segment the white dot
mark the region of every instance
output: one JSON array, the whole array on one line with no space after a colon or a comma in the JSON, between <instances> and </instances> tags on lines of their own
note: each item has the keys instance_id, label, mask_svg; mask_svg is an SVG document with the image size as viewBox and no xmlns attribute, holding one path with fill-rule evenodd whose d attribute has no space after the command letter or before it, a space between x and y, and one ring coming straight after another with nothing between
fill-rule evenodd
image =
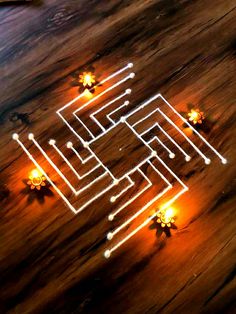
<instances>
[{"instance_id":1,"label":"white dot","mask_svg":"<svg viewBox=\"0 0 236 314\"><path fill-rule=\"evenodd\" d=\"M108 259L109 258L111 254L110 250L106 250L104 253L104 257Z\"/></svg>"},{"instance_id":2,"label":"white dot","mask_svg":"<svg viewBox=\"0 0 236 314\"><path fill-rule=\"evenodd\" d=\"M126 120L125 119L125 118L126 117L121 117L120 120L123 124Z\"/></svg>"},{"instance_id":3,"label":"white dot","mask_svg":"<svg viewBox=\"0 0 236 314\"><path fill-rule=\"evenodd\" d=\"M54 139L50 139L49 141L49 145L55 145L56 141Z\"/></svg>"},{"instance_id":4,"label":"white dot","mask_svg":"<svg viewBox=\"0 0 236 314\"><path fill-rule=\"evenodd\" d=\"M113 182L113 185L118 185L119 181L120 180L115 179Z\"/></svg>"},{"instance_id":5,"label":"white dot","mask_svg":"<svg viewBox=\"0 0 236 314\"><path fill-rule=\"evenodd\" d=\"M221 160L223 164L227 164L227 159L224 158Z\"/></svg>"},{"instance_id":6,"label":"white dot","mask_svg":"<svg viewBox=\"0 0 236 314\"><path fill-rule=\"evenodd\" d=\"M135 73L131 72L133 73L129 73L131 74L129 75L131 79L135 77Z\"/></svg>"},{"instance_id":7,"label":"white dot","mask_svg":"<svg viewBox=\"0 0 236 314\"><path fill-rule=\"evenodd\" d=\"M128 67L131 68L133 67L133 63L128 63Z\"/></svg>"},{"instance_id":8,"label":"white dot","mask_svg":"<svg viewBox=\"0 0 236 314\"><path fill-rule=\"evenodd\" d=\"M110 198L110 202L114 203L116 201L116 197L114 196L113 196Z\"/></svg>"},{"instance_id":9,"label":"white dot","mask_svg":"<svg viewBox=\"0 0 236 314\"><path fill-rule=\"evenodd\" d=\"M18 140L19 139L19 135L17 133L13 133L15 134L12 134L12 139L14 140Z\"/></svg>"},{"instance_id":10,"label":"white dot","mask_svg":"<svg viewBox=\"0 0 236 314\"><path fill-rule=\"evenodd\" d=\"M110 240L113 238L113 233L111 232L110 231L107 235L107 239Z\"/></svg>"},{"instance_id":11,"label":"white dot","mask_svg":"<svg viewBox=\"0 0 236 314\"><path fill-rule=\"evenodd\" d=\"M73 143L71 142L67 142L66 146L68 147L66 148L72 148L73 147Z\"/></svg>"},{"instance_id":12,"label":"white dot","mask_svg":"<svg viewBox=\"0 0 236 314\"><path fill-rule=\"evenodd\" d=\"M156 151L152 151L151 156L153 157L157 156L157 152Z\"/></svg>"},{"instance_id":13,"label":"white dot","mask_svg":"<svg viewBox=\"0 0 236 314\"><path fill-rule=\"evenodd\" d=\"M114 219L114 215L110 214L108 217L108 220L111 221Z\"/></svg>"},{"instance_id":14,"label":"white dot","mask_svg":"<svg viewBox=\"0 0 236 314\"><path fill-rule=\"evenodd\" d=\"M175 158L175 154L174 153L170 153L169 155L169 159L170 157L171 159Z\"/></svg>"},{"instance_id":15,"label":"white dot","mask_svg":"<svg viewBox=\"0 0 236 314\"><path fill-rule=\"evenodd\" d=\"M209 165L211 162L211 160L207 158L206 160L205 158L205 164Z\"/></svg>"},{"instance_id":16,"label":"white dot","mask_svg":"<svg viewBox=\"0 0 236 314\"><path fill-rule=\"evenodd\" d=\"M126 89L125 93L126 91L126 94L131 94L132 90L130 89Z\"/></svg>"},{"instance_id":17,"label":"white dot","mask_svg":"<svg viewBox=\"0 0 236 314\"><path fill-rule=\"evenodd\" d=\"M89 146L88 142L84 142L83 144L84 148L88 148Z\"/></svg>"},{"instance_id":18,"label":"white dot","mask_svg":"<svg viewBox=\"0 0 236 314\"><path fill-rule=\"evenodd\" d=\"M185 159L187 162L191 160L191 157L190 156L186 156Z\"/></svg>"},{"instance_id":19,"label":"white dot","mask_svg":"<svg viewBox=\"0 0 236 314\"><path fill-rule=\"evenodd\" d=\"M124 103L125 106L129 105L129 101L127 99Z\"/></svg>"},{"instance_id":20,"label":"white dot","mask_svg":"<svg viewBox=\"0 0 236 314\"><path fill-rule=\"evenodd\" d=\"M28 139L30 140L34 139L34 135L35 134L31 133L29 134L28 135Z\"/></svg>"}]
</instances>

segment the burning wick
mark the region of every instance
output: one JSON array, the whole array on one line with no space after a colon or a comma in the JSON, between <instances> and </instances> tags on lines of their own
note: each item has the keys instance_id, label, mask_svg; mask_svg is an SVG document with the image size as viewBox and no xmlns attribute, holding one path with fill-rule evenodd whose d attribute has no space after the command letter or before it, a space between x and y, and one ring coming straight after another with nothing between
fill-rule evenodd
<instances>
[{"instance_id":1,"label":"burning wick","mask_svg":"<svg viewBox=\"0 0 236 314\"><path fill-rule=\"evenodd\" d=\"M171 227L171 224L175 222L174 217L174 212L173 208L169 207L169 208L162 210L160 210L157 214L157 222L160 223L163 228L167 226L167 227Z\"/></svg>"},{"instance_id":2,"label":"burning wick","mask_svg":"<svg viewBox=\"0 0 236 314\"><path fill-rule=\"evenodd\" d=\"M191 109L191 110L188 114L188 120L194 124L194 125L197 124L202 124L202 122L205 118L203 112L199 112L201 111L198 109Z\"/></svg>"},{"instance_id":3,"label":"burning wick","mask_svg":"<svg viewBox=\"0 0 236 314\"><path fill-rule=\"evenodd\" d=\"M45 184L46 179L41 173L38 169L35 169L31 171L29 177L29 181L27 183L30 187L32 190L36 188L38 190L40 190L42 186L46 186L46 182Z\"/></svg>"}]
</instances>

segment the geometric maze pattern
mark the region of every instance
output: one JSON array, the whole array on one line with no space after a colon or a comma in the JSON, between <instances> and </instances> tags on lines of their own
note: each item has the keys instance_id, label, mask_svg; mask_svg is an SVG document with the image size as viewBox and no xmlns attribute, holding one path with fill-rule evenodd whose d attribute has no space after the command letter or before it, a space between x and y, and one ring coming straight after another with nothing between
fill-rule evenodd
<instances>
[{"instance_id":1,"label":"geometric maze pattern","mask_svg":"<svg viewBox=\"0 0 236 314\"><path fill-rule=\"evenodd\" d=\"M223 164L228 161L184 118L180 115L162 95L158 93L142 103L133 110L129 111L129 102L126 98L132 93L130 88L123 90L115 98L111 97L106 103L102 102L103 97L109 94L113 94L116 89L122 89L123 85L134 78L135 74L129 72L133 64L129 64L101 81L101 84L108 84L113 81L106 89L85 103L81 106L76 106L77 102L83 95L79 96L58 110L57 114L81 144L86 152L86 158L75 148L75 142L65 142L67 149L71 150L87 170L81 174L72 164L53 139L48 140L53 152L59 156L81 182L86 182L78 188L71 183L69 178L64 175L60 168L56 165L36 139L31 132L28 137L65 183L74 195L78 197L85 191L89 191L91 196L79 208L75 208L60 188L56 185L43 168L39 164L20 139L18 134L13 134L13 139L17 141L29 158L42 173L73 213L78 214L95 202L99 198L106 195L110 190L115 191L110 197L110 201L116 209L109 214L108 219L112 221L131 204L147 193L156 181L161 182L163 187L157 194L145 198L145 204L139 207L136 212L131 215L127 214L128 218L114 229L107 234L107 239L113 242L120 233L131 223L166 194L171 191L175 182L182 188L173 194L164 205L166 207L170 205L189 189L171 169L157 151L156 144L165 151L170 159L175 159L174 148L181 154L186 162L191 161L191 157L176 137L181 136L183 141L187 142L191 149L201 156L206 165L212 161L182 130L179 121L188 125L200 141L220 159ZM156 213L140 222L131 232L122 237L104 252L104 257L109 258L111 254L151 221ZM135 188L136 192L125 202L119 202L126 193L138 184L135 179L138 175L144 183L141 189ZM162 119L176 132L172 134L161 123ZM97 194L93 194L93 186L100 181L100 190ZM152 176L147 175L143 169L146 165L152 170ZM83 127L84 132L78 132L76 125ZM97 105L95 111L93 106L95 102ZM105 184L103 179L107 179Z\"/></svg>"}]
</instances>

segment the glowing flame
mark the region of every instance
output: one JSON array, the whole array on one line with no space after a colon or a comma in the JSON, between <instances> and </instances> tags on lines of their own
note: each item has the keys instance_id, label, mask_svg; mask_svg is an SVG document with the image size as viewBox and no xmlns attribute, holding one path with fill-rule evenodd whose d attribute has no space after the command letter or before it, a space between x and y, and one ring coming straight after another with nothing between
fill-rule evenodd
<instances>
[{"instance_id":1,"label":"glowing flame","mask_svg":"<svg viewBox=\"0 0 236 314\"><path fill-rule=\"evenodd\" d=\"M87 87L92 87L96 82L96 80L95 75L94 75L90 72L85 72L79 76L79 82L83 84L83 86L89 88Z\"/></svg>"},{"instance_id":2,"label":"glowing flame","mask_svg":"<svg viewBox=\"0 0 236 314\"><path fill-rule=\"evenodd\" d=\"M205 117L204 116L203 112L199 112L201 111L198 109L191 109L191 110L188 114L188 120L192 122L194 124L201 124Z\"/></svg>"},{"instance_id":3,"label":"glowing flame","mask_svg":"<svg viewBox=\"0 0 236 314\"><path fill-rule=\"evenodd\" d=\"M46 179L38 169L34 169L30 172L29 177L29 181L26 183L31 186L30 187L31 189L35 189L40 190L42 186L43 186L47 185L45 183Z\"/></svg>"}]
</instances>

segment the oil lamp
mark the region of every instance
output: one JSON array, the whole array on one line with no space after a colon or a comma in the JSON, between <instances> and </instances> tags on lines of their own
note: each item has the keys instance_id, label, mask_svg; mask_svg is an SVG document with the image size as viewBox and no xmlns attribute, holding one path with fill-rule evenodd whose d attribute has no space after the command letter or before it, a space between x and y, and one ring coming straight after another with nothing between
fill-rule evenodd
<instances>
[{"instance_id":1,"label":"oil lamp","mask_svg":"<svg viewBox=\"0 0 236 314\"><path fill-rule=\"evenodd\" d=\"M83 84L82 85L82 89L83 95L87 98L91 98L93 93L95 92L96 77L95 76L92 72L84 72L80 75L79 76L79 83Z\"/></svg>"},{"instance_id":2,"label":"oil lamp","mask_svg":"<svg viewBox=\"0 0 236 314\"><path fill-rule=\"evenodd\" d=\"M171 227L171 224L174 223L174 212L173 208L169 207L166 209L160 210L157 214L157 221L160 225L161 223L161 227Z\"/></svg>"},{"instance_id":3,"label":"oil lamp","mask_svg":"<svg viewBox=\"0 0 236 314\"><path fill-rule=\"evenodd\" d=\"M33 169L30 173L29 175L29 179L27 183L30 187L32 190L36 188L38 190L40 190L42 186L46 186L46 182L45 184L46 179L38 169Z\"/></svg>"},{"instance_id":4,"label":"oil lamp","mask_svg":"<svg viewBox=\"0 0 236 314\"><path fill-rule=\"evenodd\" d=\"M205 118L203 112L202 112L198 109L191 109L191 111L187 114L188 116L188 120L194 124L194 125L198 124L202 124L202 122Z\"/></svg>"},{"instance_id":5,"label":"oil lamp","mask_svg":"<svg viewBox=\"0 0 236 314\"><path fill-rule=\"evenodd\" d=\"M86 88L91 88L96 82L96 80L95 75L90 72L83 72L79 77L80 80L78 81Z\"/></svg>"}]
</instances>

